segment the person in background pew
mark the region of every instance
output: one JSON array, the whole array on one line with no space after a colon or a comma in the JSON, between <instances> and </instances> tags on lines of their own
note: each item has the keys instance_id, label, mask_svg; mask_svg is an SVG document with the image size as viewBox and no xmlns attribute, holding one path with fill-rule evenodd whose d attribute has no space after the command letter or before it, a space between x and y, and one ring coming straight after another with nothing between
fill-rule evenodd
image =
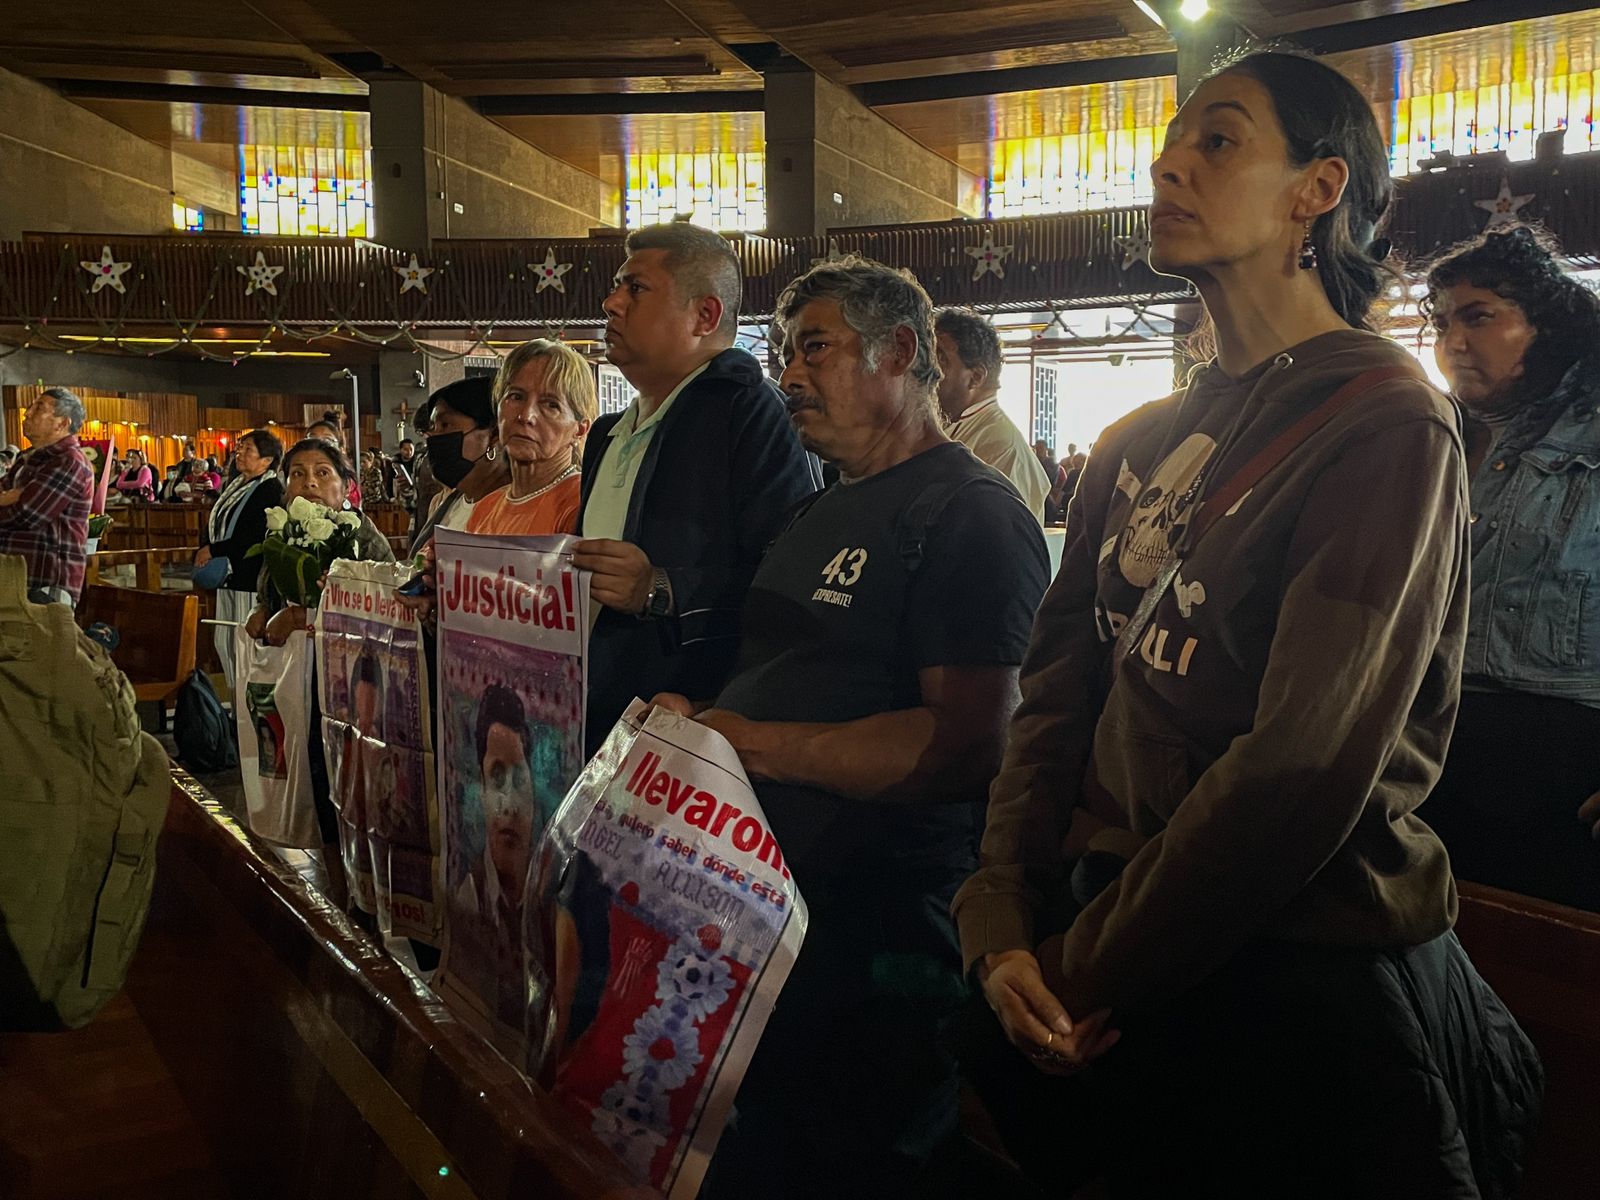
<instances>
[{"instance_id":1,"label":"person in background pew","mask_svg":"<svg viewBox=\"0 0 1600 1200\"><path fill-rule=\"evenodd\" d=\"M126 499L148 502L155 500L154 476L141 450L131 448L119 474L113 465L114 489Z\"/></svg>"},{"instance_id":2,"label":"person in background pew","mask_svg":"<svg viewBox=\"0 0 1600 1200\"><path fill-rule=\"evenodd\" d=\"M382 452L377 448L369 446L362 449L360 478L361 490L369 503L389 499L388 490L386 486Z\"/></svg>"},{"instance_id":3,"label":"person in background pew","mask_svg":"<svg viewBox=\"0 0 1600 1200\"><path fill-rule=\"evenodd\" d=\"M21 455L21 450L13 444L0 445L0 487L4 486L6 477L14 467Z\"/></svg>"},{"instance_id":4,"label":"person in background pew","mask_svg":"<svg viewBox=\"0 0 1600 1200\"><path fill-rule=\"evenodd\" d=\"M199 547L194 560L196 586L215 586L217 619L235 623L246 621L254 608L262 559L245 555L266 537L266 509L283 505L285 488L277 472L284 452L279 438L263 428L239 435L231 469L232 475L202 524ZM216 627L215 645L231 692L235 679L234 629L231 624Z\"/></svg>"},{"instance_id":5,"label":"person in background pew","mask_svg":"<svg viewBox=\"0 0 1600 1200\"><path fill-rule=\"evenodd\" d=\"M195 460L189 479L191 490L191 498L214 497L220 494L223 485L223 481L215 459L208 457Z\"/></svg>"},{"instance_id":6,"label":"person in background pew","mask_svg":"<svg viewBox=\"0 0 1600 1200\"><path fill-rule=\"evenodd\" d=\"M31 447L21 464L10 473L0 494L0 553L20 555L26 560L29 598L36 603L59 603L75 606L83 588L87 559L87 527L96 481L76 437L86 417L83 401L67 388L48 388L27 408L21 428Z\"/></svg>"},{"instance_id":7,"label":"person in background pew","mask_svg":"<svg viewBox=\"0 0 1600 1200\"><path fill-rule=\"evenodd\" d=\"M1437 334L1435 356L1466 416L1472 508L1472 578L1461 707L1443 776L1420 814L1443 839L1458 877L1593 911L1600 911L1600 648L1600 346L1600 296L1564 271L1552 248L1531 230L1521 227L1482 235L1437 262L1429 272L1426 306Z\"/></svg>"},{"instance_id":8,"label":"person in background pew","mask_svg":"<svg viewBox=\"0 0 1600 1200\"><path fill-rule=\"evenodd\" d=\"M1542 1100L1542 1070L1533 1047L1451 932L1458 900L1445 849L1416 813L1439 774L1456 712L1467 623L1468 483L1455 414L1403 348L1369 330L1368 311L1390 280L1377 230L1393 195L1386 145L1365 96L1330 66L1298 55L1257 51L1218 69L1182 105L1152 166L1151 266L1196 284L1219 350L1181 393L1135 411L1098 439L1069 510L1064 558L1035 622L1003 765L991 790L982 866L955 900L965 959L984 989L964 1061L1018 1162L1057 1196L1102 1172L1114 1197L1333 1200L1502 1200L1515 1194Z\"/></svg>"},{"instance_id":9,"label":"person in background pew","mask_svg":"<svg viewBox=\"0 0 1600 1200\"><path fill-rule=\"evenodd\" d=\"M178 503L188 500L193 492L189 479L195 468L196 462L191 450L185 445L182 461L167 469L165 479L157 493L156 501L166 503Z\"/></svg>"}]
</instances>

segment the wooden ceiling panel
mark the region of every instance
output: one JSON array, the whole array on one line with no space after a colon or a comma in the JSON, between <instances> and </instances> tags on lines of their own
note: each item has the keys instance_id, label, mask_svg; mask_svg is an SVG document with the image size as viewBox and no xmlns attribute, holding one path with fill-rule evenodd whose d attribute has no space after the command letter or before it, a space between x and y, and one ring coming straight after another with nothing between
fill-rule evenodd
<instances>
[{"instance_id":1,"label":"wooden ceiling panel","mask_svg":"<svg viewBox=\"0 0 1600 1200\"><path fill-rule=\"evenodd\" d=\"M796 57L839 83L856 84L904 77L1170 51L1174 47L1169 35L1142 15L1131 0L1014 0L977 4L964 0L891 0L868 9L855 0L821 0L798 9L782 10L761 0L734 0L751 19L760 22L774 39ZM885 31L897 31L897 37L885 38Z\"/></svg>"},{"instance_id":2,"label":"wooden ceiling panel","mask_svg":"<svg viewBox=\"0 0 1600 1200\"><path fill-rule=\"evenodd\" d=\"M1461 0L1347 0L1341 3L1328 3L1323 0L1252 0L1254 6L1268 13L1270 25L1255 32L1277 36L1305 29L1352 21L1366 20L1401 13L1441 7Z\"/></svg>"}]
</instances>

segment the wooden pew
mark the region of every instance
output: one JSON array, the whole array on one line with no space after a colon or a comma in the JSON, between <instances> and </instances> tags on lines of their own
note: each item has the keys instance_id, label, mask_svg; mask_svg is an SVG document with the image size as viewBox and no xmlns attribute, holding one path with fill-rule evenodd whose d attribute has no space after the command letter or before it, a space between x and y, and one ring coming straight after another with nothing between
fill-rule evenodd
<instances>
[{"instance_id":1,"label":"wooden pew","mask_svg":"<svg viewBox=\"0 0 1600 1200\"><path fill-rule=\"evenodd\" d=\"M68 1197L301 1197L331 1200L647 1200L586 1126L523 1078L276 857L241 829L193 780L179 771L160 850L151 915L124 991L92 1024L74 1033L0 1036L0 1192L10 1200L63 1200Z\"/></svg>"},{"instance_id":2,"label":"wooden pew","mask_svg":"<svg viewBox=\"0 0 1600 1200\"><path fill-rule=\"evenodd\" d=\"M101 584L86 585L75 615L83 628L102 621L117 630L121 641L112 654L113 661L127 675L139 701L162 703L173 697L195 668L199 613L199 601L193 593L144 591Z\"/></svg>"},{"instance_id":3,"label":"wooden pew","mask_svg":"<svg viewBox=\"0 0 1600 1200\"><path fill-rule=\"evenodd\" d=\"M99 584L101 570L131 563L135 566L138 588L149 591L162 591L162 566L191 563L197 550L198 546L180 546L163 549L146 549L101 551L87 557L85 584Z\"/></svg>"},{"instance_id":4,"label":"wooden pew","mask_svg":"<svg viewBox=\"0 0 1600 1200\"><path fill-rule=\"evenodd\" d=\"M1543 1121L1520 1200L1591 1200L1600 1190L1600 916L1476 884L1462 883L1457 933L1481 974L1497 991L1538 1048L1547 1074Z\"/></svg>"},{"instance_id":5,"label":"wooden pew","mask_svg":"<svg viewBox=\"0 0 1600 1200\"><path fill-rule=\"evenodd\" d=\"M364 506L363 511L383 535L391 539L407 535L411 524L412 514L400 505L392 503L378 503Z\"/></svg>"}]
</instances>

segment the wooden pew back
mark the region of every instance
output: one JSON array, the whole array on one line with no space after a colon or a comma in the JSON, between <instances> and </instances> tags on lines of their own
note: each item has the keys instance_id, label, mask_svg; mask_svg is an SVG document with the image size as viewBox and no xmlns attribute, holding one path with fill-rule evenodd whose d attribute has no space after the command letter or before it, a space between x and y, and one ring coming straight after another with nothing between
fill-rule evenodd
<instances>
[{"instance_id":1,"label":"wooden pew back","mask_svg":"<svg viewBox=\"0 0 1600 1200\"><path fill-rule=\"evenodd\" d=\"M101 621L115 628L121 641L112 654L113 661L129 677L139 701L163 701L174 695L195 668L200 603L194 593L145 591L100 584L86 585L76 612L78 623L84 628Z\"/></svg>"},{"instance_id":2,"label":"wooden pew back","mask_svg":"<svg viewBox=\"0 0 1600 1200\"><path fill-rule=\"evenodd\" d=\"M1544 1117L1521 1200L1592 1200L1600 1177L1600 916L1480 885L1462 883L1457 933L1481 974L1494 987L1539 1049L1546 1073Z\"/></svg>"}]
</instances>

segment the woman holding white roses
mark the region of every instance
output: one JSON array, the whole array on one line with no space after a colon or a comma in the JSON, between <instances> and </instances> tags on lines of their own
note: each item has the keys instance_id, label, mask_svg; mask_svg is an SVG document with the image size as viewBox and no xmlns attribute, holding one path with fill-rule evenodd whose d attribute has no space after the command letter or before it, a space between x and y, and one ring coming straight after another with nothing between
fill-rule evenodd
<instances>
[{"instance_id":1,"label":"woman holding white roses","mask_svg":"<svg viewBox=\"0 0 1600 1200\"><path fill-rule=\"evenodd\" d=\"M284 459L286 508L273 508L266 513L267 534L293 534L305 540L295 543L310 548L335 538L341 527L355 530L353 553L347 556L362 561L395 561L389 543L364 514L348 506L348 495L357 478L349 460L337 446L309 437L290 449ZM324 846L323 851L330 899L344 907L347 885L339 851L338 814L331 798L321 728L317 686L313 679L308 752L313 799ZM293 632L311 627L306 607L286 601L273 583L271 570L263 569L260 575L257 606L245 627L250 636L282 646Z\"/></svg>"},{"instance_id":2,"label":"woman holding white roses","mask_svg":"<svg viewBox=\"0 0 1600 1200\"><path fill-rule=\"evenodd\" d=\"M280 532L290 519L300 523L311 540L322 541L333 535L337 523L356 527L356 560L394 562L391 545L366 515L348 507L348 495L356 479L355 471L341 449L319 439L309 438L297 443L284 457L285 499L289 509L270 509L266 515L267 532ZM283 645L292 631L310 628L306 608L286 602L273 586L268 572L262 572L257 592L257 604L245 627L252 637ZM330 518L314 516L313 505L321 505L335 514Z\"/></svg>"}]
</instances>

